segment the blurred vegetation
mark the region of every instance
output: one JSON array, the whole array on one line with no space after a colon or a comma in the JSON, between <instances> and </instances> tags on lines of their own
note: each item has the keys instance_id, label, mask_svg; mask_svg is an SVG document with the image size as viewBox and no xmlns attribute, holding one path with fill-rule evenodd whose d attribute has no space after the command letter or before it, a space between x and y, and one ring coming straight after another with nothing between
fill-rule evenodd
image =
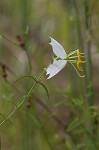
<instances>
[{"instance_id":1,"label":"blurred vegetation","mask_svg":"<svg viewBox=\"0 0 99 150\"><path fill-rule=\"evenodd\" d=\"M99 105L98 101L99 97L99 71L98 67L99 61L99 30L98 26L99 22L99 0L29 0L31 1L25 0L1 0L0 3L0 115L0 145L2 150L76 150L99 150ZM47 80L44 70L52 60L53 54L51 46L48 44L50 41L50 37L52 37L61 43L65 49L67 53L72 51L78 49L85 53L85 58L86 62L84 65L84 70L85 78L80 78L72 66L68 63L64 69L54 77L49 80Z\"/></svg>"}]
</instances>

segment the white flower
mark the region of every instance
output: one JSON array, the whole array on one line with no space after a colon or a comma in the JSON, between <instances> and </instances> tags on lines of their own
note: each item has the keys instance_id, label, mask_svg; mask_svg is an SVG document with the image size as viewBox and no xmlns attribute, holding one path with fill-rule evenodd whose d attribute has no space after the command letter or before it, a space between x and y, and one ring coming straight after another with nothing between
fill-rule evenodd
<instances>
[{"instance_id":1,"label":"white flower","mask_svg":"<svg viewBox=\"0 0 99 150\"><path fill-rule=\"evenodd\" d=\"M67 63L66 57L66 53L64 49L61 44L60 44L55 40L52 38L51 37L51 42L49 43L52 47L54 53L59 59L60 60L54 59L54 60L52 64L46 69L46 71L47 73L45 74L50 76L46 79L49 79L54 76L64 68Z\"/></svg>"},{"instance_id":2,"label":"white flower","mask_svg":"<svg viewBox=\"0 0 99 150\"><path fill-rule=\"evenodd\" d=\"M79 76L81 77L85 77L85 75L80 75L79 71L83 71L82 67L79 65L84 63L86 62L80 59L83 58L84 58L84 53L81 53L78 48L77 50L71 52L68 54L67 54L61 44L59 44L56 40L51 37L49 38L51 38L51 42L49 43L52 47L53 52L56 56L56 59L55 57L53 63L49 65L49 67L45 69L46 71L46 75L49 75L47 79L49 79L54 76L64 68L67 63L67 61L71 63ZM78 65L77 66L77 68L76 68L74 64ZM76 54L77 54L76 56L72 56L72 55Z\"/></svg>"}]
</instances>

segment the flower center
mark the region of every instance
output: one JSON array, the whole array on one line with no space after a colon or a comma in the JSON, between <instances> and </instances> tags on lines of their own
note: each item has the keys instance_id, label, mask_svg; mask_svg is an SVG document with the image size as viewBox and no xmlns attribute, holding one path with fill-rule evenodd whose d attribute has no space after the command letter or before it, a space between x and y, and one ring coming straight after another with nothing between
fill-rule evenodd
<instances>
[{"instance_id":1,"label":"flower center","mask_svg":"<svg viewBox=\"0 0 99 150\"><path fill-rule=\"evenodd\" d=\"M85 57L84 54L85 53L80 52L78 48L77 50L73 51L68 54L66 54L66 58L64 59L58 57L54 57L53 59L58 61L59 60L66 60L71 63L71 64L74 68L79 76L81 77L85 77L85 75L81 75L79 72L79 71L83 71L83 67L80 65L83 64L87 61L85 61L81 59ZM74 64L76 64L76 68L75 65ZM74 55L75 54L77 55ZM73 55L75 56L72 56Z\"/></svg>"},{"instance_id":2,"label":"flower center","mask_svg":"<svg viewBox=\"0 0 99 150\"><path fill-rule=\"evenodd\" d=\"M79 65L86 62L80 59L83 58L84 58L84 53L81 53L77 48L77 54L78 58L77 65L78 70L83 71L82 67Z\"/></svg>"},{"instance_id":3,"label":"flower center","mask_svg":"<svg viewBox=\"0 0 99 150\"><path fill-rule=\"evenodd\" d=\"M82 69L81 64L85 63L85 61L81 59L85 57L84 54L85 53L80 52L78 48L77 50L73 51L74 52L69 53L66 59L70 62L72 63L76 63L77 64L77 68L78 70L83 71L83 67ZM71 56L74 54L78 54L75 56ZM75 60L75 58L76 58L76 59Z\"/></svg>"}]
</instances>

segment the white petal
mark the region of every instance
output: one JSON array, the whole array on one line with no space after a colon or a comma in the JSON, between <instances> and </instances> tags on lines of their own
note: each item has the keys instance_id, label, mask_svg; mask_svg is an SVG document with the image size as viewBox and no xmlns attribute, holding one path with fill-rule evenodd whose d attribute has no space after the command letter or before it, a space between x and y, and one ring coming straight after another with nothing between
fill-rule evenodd
<instances>
[{"instance_id":1,"label":"white petal","mask_svg":"<svg viewBox=\"0 0 99 150\"><path fill-rule=\"evenodd\" d=\"M66 57L66 53L64 49L61 44L59 44L56 40L51 37L49 38L51 38L51 42L49 43L52 47L54 54L60 58L65 59Z\"/></svg>"},{"instance_id":2,"label":"white petal","mask_svg":"<svg viewBox=\"0 0 99 150\"><path fill-rule=\"evenodd\" d=\"M46 70L46 75L50 74L48 75L50 76L46 79L49 79L54 76L64 68L67 62L67 60L57 60L59 61L55 60L54 60L53 64L50 65Z\"/></svg>"}]
</instances>

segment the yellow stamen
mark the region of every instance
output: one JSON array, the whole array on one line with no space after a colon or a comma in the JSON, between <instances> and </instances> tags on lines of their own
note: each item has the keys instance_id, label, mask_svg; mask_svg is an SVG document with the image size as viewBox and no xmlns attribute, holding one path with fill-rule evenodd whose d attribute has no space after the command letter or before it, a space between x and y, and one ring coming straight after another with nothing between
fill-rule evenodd
<instances>
[{"instance_id":1,"label":"yellow stamen","mask_svg":"<svg viewBox=\"0 0 99 150\"><path fill-rule=\"evenodd\" d=\"M82 69L81 64L85 63L87 61L85 61L81 59L85 57L83 52L80 52L79 49L74 50L76 51L70 52L71 53L67 54L67 56L66 60L70 62L72 64L75 69L77 73L80 77L85 77L85 75L80 75L79 71L83 71L83 67ZM74 64L75 62L77 65L77 69ZM77 55L74 55L75 54ZM72 56L73 55L75 56ZM77 59L76 60L76 58L77 58Z\"/></svg>"},{"instance_id":2,"label":"yellow stamen","mask_svg":"<svg viewBox=\"0 0 99 150\"><path fill-rule=\"evenodd\" d=\"M78 56L77 65L78 70L83 71L82 67L79 65L86 62L84 61L82 61L81 58L85 57L80 54L84 54L85 53L81 53L78 48L77 51L77 58Z\"/></svg>"},{"instance_id":3,"label":"yellow stamen","mask_svg":"<svg viewBox=\"0 0 99 150\"><path fill-rule=\"evenodd\" d=\"M80 60L78 61L77 62L77 66L78 70L83 71L82 67L80 65L81 63L85 63L85 61Z\"/></svg>"}]
</instances>

